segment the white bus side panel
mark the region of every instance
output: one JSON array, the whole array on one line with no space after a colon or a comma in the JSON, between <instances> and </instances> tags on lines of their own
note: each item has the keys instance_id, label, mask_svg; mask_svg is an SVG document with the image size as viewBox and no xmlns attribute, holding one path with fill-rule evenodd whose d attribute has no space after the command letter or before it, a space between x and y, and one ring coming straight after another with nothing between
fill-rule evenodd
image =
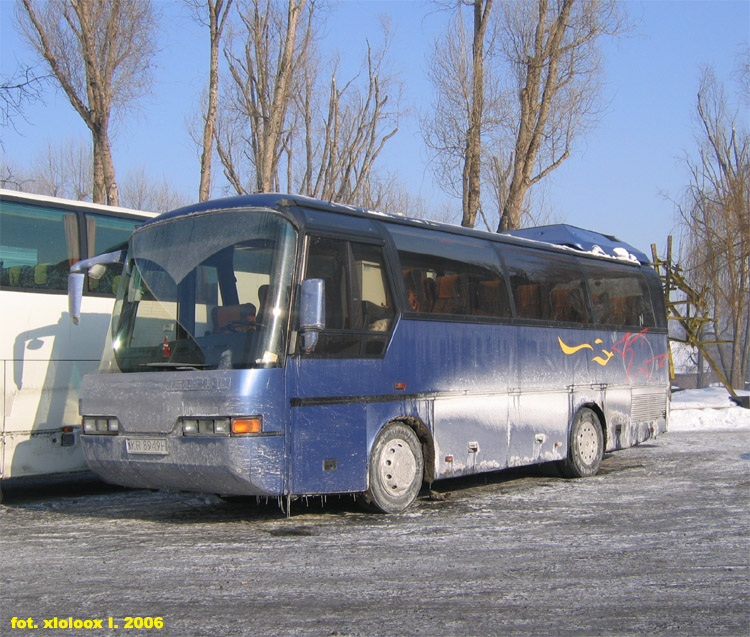
<instances>
[{"instance_id":1,"label":"white bus side panel","mask_svg":"<svg viewBox=\"0 0 750 637\"><path fill-rule=\"evenodd\" d=\"M82 375L97 371L113 302L111 298L84 297L82 318L79 326L73 326L67 311L67 297L63 295L2 291L3 333L16 336L0 340L0 356L3 373L1 478L5 478L86 470L78 439L80 419L78 412L78 394ZM63 427L75 427L74 436L61 437Z\"/></svg>"}]
</instances>

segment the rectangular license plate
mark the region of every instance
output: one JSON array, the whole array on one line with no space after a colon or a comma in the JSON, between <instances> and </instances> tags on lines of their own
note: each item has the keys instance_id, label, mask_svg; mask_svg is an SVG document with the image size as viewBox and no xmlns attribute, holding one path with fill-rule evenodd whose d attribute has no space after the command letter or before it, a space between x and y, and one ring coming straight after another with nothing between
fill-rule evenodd
<instances>
[{"instance_id":1,"label":"rectangular license plate","mask_svg":"<svg viewBox=\"0 0 750 637\"><path fill-rule=\"evenodd\" d=\"M126 439L126 451L130 454L143 454L164 455L168 455L167 446L167 441L163 438L136 438L132 439Z\"/></svg>"}]
</instances>

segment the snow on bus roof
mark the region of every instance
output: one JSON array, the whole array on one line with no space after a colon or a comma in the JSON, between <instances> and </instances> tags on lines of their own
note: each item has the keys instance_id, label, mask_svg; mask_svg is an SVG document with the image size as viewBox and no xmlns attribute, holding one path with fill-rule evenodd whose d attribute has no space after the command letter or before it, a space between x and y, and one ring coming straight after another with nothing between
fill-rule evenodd
<instances>
[{"instance_id":1,"label":"snow on bus roof","mask_svg":"<svg viewBox=\"0 0 750 637\"><path fill-rule=\"evenodd\" d=\"M571 248L586 253L645 264L651 261L644 253L611 235L607 235L566 224L556 224L506 231L501 234L538 241L563 247Z\"/></svg>"}]
</instances>

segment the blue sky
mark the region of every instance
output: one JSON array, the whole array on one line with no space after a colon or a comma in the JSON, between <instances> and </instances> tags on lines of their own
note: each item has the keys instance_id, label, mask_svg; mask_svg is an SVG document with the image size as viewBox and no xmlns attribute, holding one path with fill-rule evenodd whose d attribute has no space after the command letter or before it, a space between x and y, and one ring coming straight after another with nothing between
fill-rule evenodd
<instances>
[{"instance_id":1,"label":"blue sky","mask_svg":"<svg viewBox=\"0 0 750 637\"><path fill-rule=\"evenodd\" d=\"M639 25L628 37L605 44L605 96L609 105L596 129L578 142L573 156L547 180L545 201L558 219L576 225L613 234L647 252L652 242L662 246L674 225L674 205L667 197L678 198L688 178L681 158L695 148L693 118L699 73L703 65L713 65L733 96L738 54L747 47L750 28L750 2L729 0L627 2L628 13ZM198 154L185 128L207 78L207 36L177 1L156 0L168 26L162 32L153 93L144 100L139 110L117 126L114 138L114 157L118 178L141 166L155 179L165 178L178 190L197 197ZM432 4L407 0L343 0L329 13L324 46L341 51L343 61L359 62L364 51L364 38L378 39L380 15L390 15L394 39L390 60L404 83L404 105L410 107L410 115L401 119L399 132L389 142L381 156L381 165L398 174L412 193L421 195L428 201L441 202L447 198L435 184L417 122L418 112L429 105L432 89L426 77L427 56L433 40L449 20L447 14L435 12ZM27 121L16 120L16 130L2 130L4 151L11 161L30 162L52 141L71 139L89 141L88 132L63 95L50 92L44 102L27 109ZM0 0L0 76L7 77L18 62L32 59L14 30L13 0ZM458 218L461 202L453 200Z\"/></svg>"}]
</instances>

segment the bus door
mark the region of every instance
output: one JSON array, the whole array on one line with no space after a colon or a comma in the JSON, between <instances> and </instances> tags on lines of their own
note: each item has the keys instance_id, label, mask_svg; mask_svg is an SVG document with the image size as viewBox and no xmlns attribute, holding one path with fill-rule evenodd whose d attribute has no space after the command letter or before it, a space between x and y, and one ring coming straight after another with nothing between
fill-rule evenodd
<instances>
[{"instance_id":1,"label":"bus door","mask_svg":"<svg viewBox=\"0 0 750 637\"><path fill-rule=\"evenodd\" d=\"M329 492L358 492L366 489L368 441L380 425L389 418L389 411L398 405L381 397L393 392L393 381L385 371L385 354L394 321L393 297L387 279L382 245L311 235L307 243L305 279L323 279L325 299L325 325L312 352L304 352L300 341L295 354L288 361L288 394L290 398L290 452L289 483L293 494L311 494Z\"/></svg>"}]
</instances>

